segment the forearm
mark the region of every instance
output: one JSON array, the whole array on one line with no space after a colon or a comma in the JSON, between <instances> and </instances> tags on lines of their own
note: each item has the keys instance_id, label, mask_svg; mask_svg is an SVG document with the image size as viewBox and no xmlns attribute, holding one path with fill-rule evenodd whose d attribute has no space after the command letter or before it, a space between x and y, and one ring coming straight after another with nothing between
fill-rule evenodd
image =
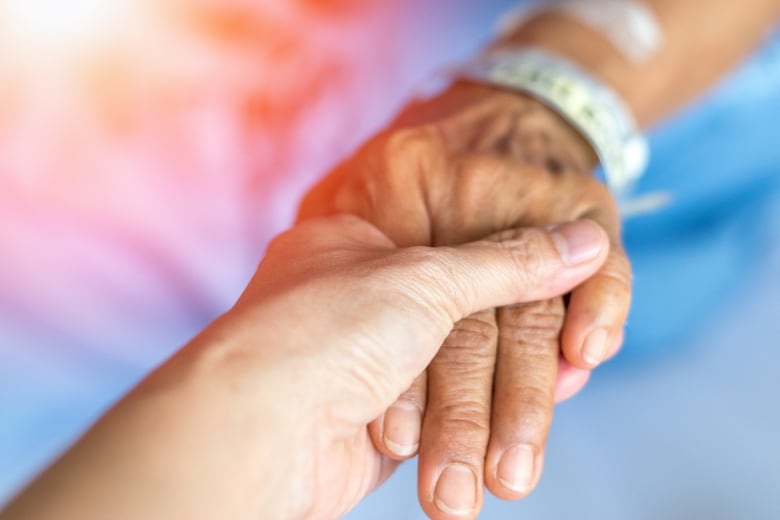
<instances>
[{"instance_id":1,"label":"forearm","mask_svg":"<svg viewBox=\"0 0 780 520\"><path fill-rule=\"evenodd\" d=\"M555 12L544 12L534 16L496 44L497 47L521 44L541 47L571 59L616 89L628 103L642 126L651 124L702 92L742 59L755 47L780 16L780 3L776 0L711 0L705 3L698 0L646 0L646 4L654 11L664 31L664 42L659 52L646 62L640 64L632 63L603 36L587 25L566 14Z\"/></svg>"},{"instance_id":2,"label":"forearm","mask_svg":"<svg viewBox=\"0 0 780 520\"><path fill-rule=\"evenodd\" d=\"M178 518L252 518L255 511L265 511L271 517L283 517L290 512L272 511L271 506L284 504L273 496L288 491L275 486L292 466L292 457L275 466L268 462L289 442L295 442L288 432L307 431L303 427L288 428L277 418L285 415L264 404L277 401L273 393L283 386L277 383L279 375L270 370L254 371L251 385L230 366L229 357L213 353L216 349L199 339L153 374L105 415L88 433L0 514L2 520L29 519Z\"/></svg>"}]
</instances>

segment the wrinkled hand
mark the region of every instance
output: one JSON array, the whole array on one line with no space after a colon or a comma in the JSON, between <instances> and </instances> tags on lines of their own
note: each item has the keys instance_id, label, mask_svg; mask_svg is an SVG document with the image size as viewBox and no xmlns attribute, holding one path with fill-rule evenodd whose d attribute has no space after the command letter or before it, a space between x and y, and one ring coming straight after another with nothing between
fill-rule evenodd
<instances>
[{"instance_id":1,"label":"wrinkled hand","mask_svg":"<svg viewBox=\"0 0 780 520\"><path fill-rule=\"evenodd\" d=\"M553 112L531 98L482 86L461 84L433 101L410 108L390 130L375 138L316 187L303 202L299 218L343 212L352 213L371 221L399 246L459 244L519 225L547 225L586 217L599 223L611 238L608 261L598 273L575 289L569 296L477 313L458 323L428 369L390 409L371 426L375 443L387 456L400 460L420 454L419 496L425 511L435 518L469 518L481 508L483 483L500 498L517 499L529 494L540 477L554 402L568 398L585 386L590 370L616 353L622 343L622 332L631 299L630 266L620 244L620 223L617 208L607 189L590 174L596 158L581 137ZM470 490L476 477L476 494Z\"/></svg>"}]
</instances>

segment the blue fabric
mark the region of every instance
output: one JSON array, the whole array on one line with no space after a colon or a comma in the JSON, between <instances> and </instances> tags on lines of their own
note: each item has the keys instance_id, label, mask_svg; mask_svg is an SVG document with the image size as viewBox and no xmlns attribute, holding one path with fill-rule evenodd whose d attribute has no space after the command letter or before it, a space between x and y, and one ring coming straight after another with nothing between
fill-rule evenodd
<instances>
[{"instance_id":1,"label":"blue fabric","mask_svg":"<svg viewBox=\"0 0 780 520\"><path fill-rule=\"evenodd\" d=\"M621 359L628 360L662 354L666 348L677 346L704 324L712 311L726 304L737 289L746 283L761 255L768 229L766 214L780 174L780 132L777 126L780 119L780 39L774 38L752 61L704 100L656 130L652 137L653 162L638 186L638 194L669 190L673 198L672 204L657 213L629 219L625 228L625 243L635 268L635 296L627 330L627 347Z\"/></svg>"}]
</instances>

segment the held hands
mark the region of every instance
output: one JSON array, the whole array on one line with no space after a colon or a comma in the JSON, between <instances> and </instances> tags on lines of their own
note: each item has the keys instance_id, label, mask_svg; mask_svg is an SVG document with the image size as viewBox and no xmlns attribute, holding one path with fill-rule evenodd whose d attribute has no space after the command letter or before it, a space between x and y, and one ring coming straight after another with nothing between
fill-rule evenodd
<instances>
[{"instance_id":1,"label":"held hands","mask_svg":"<svg viewBox=\"0 0 780 520\"><path fill-rule=\"evenodd\" d=\"M0 518L105 518L113 516L207 518L331 518L345 513L392 472L398 460L411 454L394 452L393 439L420 433L402 419L425 405L426 437L421 440L419 496L426 513L434 518L474 518L481 508L485 482L498 495L514 499L528 491L524 478L539 479L541 450L533 453L532 467L522 446L543 447L554 387L563 307L559 296L577 287L569 302L563 349L571 363L584 364L571 347L597 324L622 324L629 268L616 244L617 228L614 207L600 186L570 167L587 160L575 152L576 137L532 110L540 134L515 151L516 124L494 127L490 114L504 103L471 104L463 118L450 117L451 128L412 130L373 146L384 153L359 155L353 169L343 169L317 192L335 203L319 210L330 213L342 206L369 217L380 229L350 215L310 221L276 239L238 304L134 390L91 429L85 437L10 505ZM543 224L584 217L594 218L552 229L514 229L518 223ZM563 167L555 175L540 167L554 149ZM456 131L457 121L482 127L479 132ZM468 242L501 230L489 239L454 247L436 247ZM416 377L430 365L427 389ZM483 147L501 142L500 153ZM501 307L497 319L486 309ZM530 154L519 160L509 152ZM557 139L570 144L556 149Z\"/></svg>"},{"instance_id":2,"label":"held hands","mask_svg":"<svg viewBox=\"0 0 780 520\"><path fill-rule=\"evenodd\" d=\"M432 359L456 321L486 308L552 298L569 290L600 269L608 254L608 237L596 223L586 221L545 229L508 230L488 239L452 248L414 247L400 250L375 227L351 215L310 221L274 240L254 277L236 305L114 407L79 442L0 515L3 520L30 518L332 518L342 515L391 474L396 464L375 448L367 426L397 399ZM454 496L440 486L421 488L424 509L432 516ZM464 483L469 469L464 466L440 467L437 472ZM477 481L472 478L463 496L474 500L469 516L477 515ZM509 447L498 443L496 454Z\"/></svg>"},{"instance_id":3,"label":"held hands","mask_svg":"<svg viewBox=\"0 0 780 520\"><path fill-rule=\"evenodd\" d=\"M249 288L223 322L210 333L219 337L220 326L235 337L225 349L237 348L248 358L247 366L260 366L260 371L286 374L291 380L278 392L285 424L293 430L289 437L311 441L277 450L278 462L271 460L270 473L288 463L291 451L296 453L296 464L283 473L289 478L272 489L297 489L298 502L290 503L286 512L295 517L334 518L347 512L391 474L397 464L376 449L367 426L391 405L429 363L457 320L486 308L546 299L562 294L593 274L603 263L608 253L608 239L601 228L589 220L561 226L550 232L539 229L508 230L490 238L454 248L416 247L398 250L387 237L366 222L347 216L308 222L274 241ZM435 517L443 501L453 501L452 490L431 486L421 489L425 511ZM473 477L464 495L454 500L473 499L468 516L477 515L478 481ZM436 473L451 472L447 478L465 481L465 466L437 468ZM497 441L495 455L510 447L511 437ZM270 496L271 504L283 500L283 492ZM236 337L235 332L244 328L246 333ZM247 380L259 377L248 371Z\"/></svg>"},{"instance_id":4,"label":"held hands","mask_svg":"<svg viewBox=\"0 0 780 520\"><path fill-rule=\"evenodd\" d=\"M429 368L387 412L370 426L371 437L386 456L399 461L420 454L419 496L428 513L438 518L461 518L457 512L481 503L483 484L500 498L515 499L525 496L538 482L554 402L566 399L584 387L591 369L615 354L622 343L622 330L630 302L630 265L620 245L618 210L607 189L589 174L595 160L588 145L558 116L532 99L487 87L462 84L432 102L410 108L391 130L375 138L310 193L301 207L301 218L348 211L372 222L399 246L460 244L515 226L544 225L585 218L596 220L607 233L611 244L606 262L596 274L573 290L566 305L560 297L479 312L458 322ZM452 498L436 510L425 503L438 486ZM463 494L473 476L476 480L476 497ZM444 467L455 467L459 473L440 473Z\"/></svg>"}]
</instances>

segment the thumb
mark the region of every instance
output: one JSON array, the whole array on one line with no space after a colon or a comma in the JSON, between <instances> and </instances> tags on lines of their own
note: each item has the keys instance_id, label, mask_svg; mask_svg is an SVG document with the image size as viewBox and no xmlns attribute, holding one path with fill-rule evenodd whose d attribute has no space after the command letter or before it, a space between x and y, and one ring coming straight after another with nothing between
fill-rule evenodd
<instances>
[{"instance_id":1,"label":"thumb","mask_svg":"<svg viewBox=\"0 0 780 520\"><path fill-rule=\"evenodd\" d=\"M395 331L376 343L373 358L391 380L393 389L387 396L386 407L425 369L456 322L480 310L512 304L549 299L566 293L595 273L605 261L610 248L606 232L595 222L583 220L546 229L540 228L515 229L502 232L483 240L451 248L411 248L399 251L388 258L393 276L385 277L406 303L401 311L396 305L390 322L396 324L387 328Z\"/></svg>"},{"instance_id":2,"label":"thumb","mask_svg":"<svg viewBox=\"0 0 780 520\"><path fill-rule=\"evenodd\" d=\"M602 227L590 220L582 220L546 228L523 228L507 230L482 240L453 248L437 248L432 250L427 261L411 266L409 270L425 272L426 278L423 304L438 310L450 327L457 321L475 312L494 307L549 299L566 293L597 272L607 258L609 250L609 239Z\"/></svg>"}]
</instances>

